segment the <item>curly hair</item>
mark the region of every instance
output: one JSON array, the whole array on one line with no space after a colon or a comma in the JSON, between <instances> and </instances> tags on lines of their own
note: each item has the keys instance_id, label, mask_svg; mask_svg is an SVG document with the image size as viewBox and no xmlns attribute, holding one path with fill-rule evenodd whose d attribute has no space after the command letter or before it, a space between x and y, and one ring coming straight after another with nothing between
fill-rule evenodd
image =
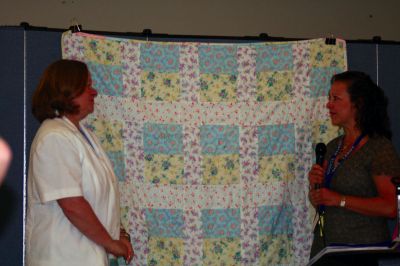
<instances>
[{"instance_id":1,"label":"curly hair","mask_svg":"<svg viewBox=\"0 0 400 266\"><path fill-rule=\"evenodd\" d=\"M79 107L73 103L73 99L83 93L88 81L89 73L88 69L85 63L74 60L67 60L63 59L50 64L45 70L35 91L32 98L32 113L39 122L43 122L45 119L57 117L66 114L75 114L79 112Z\"/></svg>"},{"instance_id":2,"label":"curly hair","mask_svg":"<svg viewBox=\"0 0 400 266\"><path fill-rule=\"evenodd\" d=\"M334 75L331 80L331 84L337 81L347 83L347 91L350 96L350 100L354 105L356 109L356 118L355 118L357 125L361 132L369 136L383 136L391 140L392 133L390 127L390 121L387 110L388 100L384 93L383 89L376 85L368 75L362 72L354 71L347 71L345 72Z\"/></svg>"}]
</instances>

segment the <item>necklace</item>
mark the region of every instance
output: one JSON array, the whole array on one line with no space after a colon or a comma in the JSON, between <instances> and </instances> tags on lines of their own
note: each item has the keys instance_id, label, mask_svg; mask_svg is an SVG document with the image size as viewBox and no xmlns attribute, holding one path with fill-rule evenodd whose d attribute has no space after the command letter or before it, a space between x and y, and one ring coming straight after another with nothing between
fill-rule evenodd
<instances>
[{"instance_id":1,"label":"necklace","mask_svg":"<svg viewBox=\"0 0 400 266\"><path fill-rule=\"evenodd\" d=\"M365 136L364 134L361 134L355 141L352 145L350 149L339 159L337 164L335 166L335 161L340 151L342 150L344 141L344 136L341 138L337 148L334 154L331 156L327 170L325 174L325 187L329 188L333 176L338 167L347 159Z\"/></svg>"},{"instance_id":2,"label":"necklace","mask_svg":"<svg viewBox=\"0 0 400 266\"><path fill-rule=\"evenodd\" d=\"M342 148L344 140L344 135L340 140L338 146L334 154L330 158L327 170L325 173L325 178L324 187L326 188L330 188L331 181L337 168L345 161L359 144L364 137L366 135L362 134L355 140L355 141L351 147L338 162L335 166L335 161L339 153ZM324 213L325 209L325 205L320 205L319 208L319 213Z\"/></svg>"}]
</instances>

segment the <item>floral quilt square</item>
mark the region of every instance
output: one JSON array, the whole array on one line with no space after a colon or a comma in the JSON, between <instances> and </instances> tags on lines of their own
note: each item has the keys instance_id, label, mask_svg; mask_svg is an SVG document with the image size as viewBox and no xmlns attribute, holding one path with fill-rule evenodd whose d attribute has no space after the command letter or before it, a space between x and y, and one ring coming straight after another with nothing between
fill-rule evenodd
<instances>
[{"instance_id":1,"label":"floral quilt square","mask_svg":"<svg viewBox=\"0 0 400 266\"><path fill-rule=\"evenodd\" d=\"M293 71L276 71L270 72L264 71L257 73L257 101L261 102L268 101L287 101L293 98L293 94Z\"/></svg>"},{"instance_id":2,"label":"floral quilt square","mask_svg":"<svg viewBox=\"0 0 400 266\"><path fill-rule=\"evenodd\" d=\"M96 39L84 38L83 44L84 46L85 56L89 61L100 64L105 65L121 65L121 50L119 41L103 39Z\"/></svg>"},{"instance_id":3,"label":"floral quilt square","mask_svg":"<svg viewBox=\"0 0 400 266\"><path fill-rule=\"evenodd\" d=\"M344 43L340 41L335 45L327 45L322 42L315 42L311 43L310 48L310 62L312 67L331 67L345 69L346 64L344 57L338 57L337 55L343 51L344 47Z\"/></svg>"},{"instance_id":4,"label":"floral quilt square","mask_svg":"<svg viewBox=\"0 0 400 266\"><path fill-rule=\"evenodd\" d=\"M184 223L183 214L183 210L177 209L145 209L145 215L148 229L148 233L150 236L165 237L179 238L183 238L184 235L183 230Z\"/></svg>"},{"instance_id":5,"label":"floral quilt square","mask_svg":"<svg viewBox=\"0 0 400 266\"><path fill-rule=\"evenodd\" d=\"M259 237L260 241L260 252L259 265L291 265L292 261L293 252L292 251L293 241L292 236L282 235L269 236L265 235Z\"/></svg>"},{"instance_id":6,"label":"floral quilt square","mask_svg":"<svg viewBox=\"0 0 400 266\"><path fill-rule=\"evenodd\" d=\"M124 96L124 91L122 74L122 70L120 65L104 65L96 64L91 62L87 62L88 68L91 74L93 88L95 88L99 94L114 96Z\"/></svg>"},{"instance_id":7,"label":"floral quilt square","mask_svg":"<svg viewBox=\"0 0 400 266\"><path fill-rule=\"evenodd\" d=\"M234 154L230 155L221 155L207 156L203 156L202 165L202 183L208 185L219 185L238 184L240 181L240 169L239 154Z\"/></svg>"},{"instance_id":8,"label":"floral quilt square","mask_svg":"<svg viewBox=\"0 0 400 266\"><path fill-rule=\"evenodd\" d=\"M155 184L184 184L184 160L183 156L179 155L157 154L146 154L145 157L145 164L144 175L147 182Z\"/></svg>"},{"instance_id":9,"label":"floral quilt square","mask_svg":"<svg viewBox=\"0 0 400 266\"><path fill-rule=\"evenodd\" d=\"M335 74L339 73L343 71L344 70L336 67L314 67L311 69L310 78L310 96L313 97L324 97L328 96L331 84L331 77Z\"/></svg>"},{"instance_id":10,"label":"floral quilt square","mask_svg":"<svg viewBox=\"0 0 400 266\"><path fill-rule=\"evenodd\" d=\"M258 170L259 178L260 183L267 183L277 181L289 181L295 178L295 154L290 154L288 155L262 156L259 157L259 172Z\"/></svg>"},{"instance_id":11,"label":"floral quilt square","mask_svg":"<svg viewBox=\"0 0 400 266\"><path fill-rule=\"evenodd\" d=\"M237 265L241 265L241 243L239 238L224 238L220 239L205 239L203 249L203 261L204 265L227 266Z\"/></svg>"},{"instance_id":12,"label":"floral quilt square","mask_svg":"<svg viewBox=\"0 0 400 266\"><path fill-rule=\"evenodd\" d=\"M107 120L91 117L91 119L87 125L88 128L93 131L100 141L103 148L106 152L119 152L124 150L123 137L123 124L119 121L111 120Z\"/></svg>"},{"instance_id":13,"label":"floral quilt square","mask_svg":"<svg viewBox=\"0 0 400 266\"><path fill-rule=\"evenodd\" d=\"M144 123L144 151L146 155L151 154L172 154L170 155L178 154L182 154L183 140L183 130L181 125L175 124L164 124Z\"/></svg>"},{"instance_id":14,"label":"floral quilt square","mask_svg":"<svg viewBox=\"0 0 400 266\"><path fill-rule=\"evenodd\" d=\"M200 83L200 100L203 102L236 102L237 98L237 85L236 87L237 75L217 74L201 74Z\"/></svg>"},{"instance_id":15,"label":"floral quilt square","mask_svg":"<svg viewBox=\"0 0 400 266\"><path fill-rule=\"evenodd\" d=\"M331 140L335 138L340 135L340 130L337 126L333 126L331 123L330 119L326 119L328 120L317 120L313 121L312 126L312 139L317 143L321 142L326 143Z\"/></svg>"},{"instance_id":16,"label":"floral quilt square","mask_svg":"<svg viewBox=\"0 0 400 266\"><path fill-rule=\"evenodd\" d=\"M174 73L179 72L179 62L180 46L172 43L160 43L148 42L141 45L140 48L140 68L145 71L150 72L170 73Z\"/></svg>"},{"instance_id":17,"label":"floral quilt square","mask_svg":"<svg viewBox=\"0 0 400 266\"><path fill-rule=\"evenodd\" d=\"M237 76L238 71L237 52L237 46L231 45L199 45L199 54L200 74L228 74Z\"/></svg>"},{"instance_id":18,"label":"floral quilt square","mask_svg":"<svg viewBox=\"0 0 400 266\"><path fill-rule=\"evenodd\" d=\"M165 238L152 236L149 240L148 245L149 253L147 257L147 265L152 266L159 266L163 265L174 266L183 265L184 243L183 239L171 238Z\"/></svg>"},{"instance_id":19,"label":"floral quilt square","mask_svg":"<svg viewBox=\"0 0 400 266\"><path fill-rule=\"evenodd\" d=\"M295 151L295 139L294 124L285 124L281 125L270 125L262 126L258 127L258 152L259 156L265 156L282 154L284 155L289 154L293 154Z\"/></svg>"},{"instance_id":20,"label":"floral quilt square","mask_svg":"<svg viewBox=\"0 0 400 266\"><path fill-rule=\"evenodd\" d=\"M141 87L140 89L141 93L141 97L148 101L179 101L181 92L180 82L179 75L175 73L164 73L149 71L142 71L141 76Z\"/></svg>"},{"instance_id":21,"label":"floral quilt square","mask_svg":"<svg viewBox=\"0 0 400 266\"><path fill-rule=\"evenodd\" d=\"M202 150L202 154L207 155L237 154L239 153L239 126L221 125L205 125L200 127L200 143Z\"/></svg>"},{"instance_id":22,"label":"floral quilt square","mask_svg":"<svg viewBox=\"0 0 400 266\"><path fill-rule=\"evenodd\" d=\"M281 70L287 71L293 69L293 51L292 44L277 44L273 45L270 44L266 45L256 45L257 56L256 59L256 72L269 71L283 71Z\"/></svg>"},{"instance_id":23,"label":"floral quilt square","mask_svg":"<svg viewBox=\"0 0 400 266\"><path fill-rule=\"evenodd\" d=\"M110 151L106 152L108 157L110 160L113 166L114 172L117 177L119 181L125 181L125 155L123 151L119 151L113 152L114 151Z\"/></svg>"},{"instance_id":24,"label":"floral quilt square","mask_svg":"<svg viewBox=\"0 0 400 266\"><path fill-rule=\"evenodd\" d=\"M261 235L292 235L293 233L292 215L293 211L293 207L290 205L274 205L270 206L263 206L259 207L258 213L259 233Z\"/></svg>"},{"instance_id":25,"label":"floral quilt square","mask_svg":"<svg viewBox=\"0 0 400 266\"><path fill-rule=\"evenodd\" d=\"M217 238L236 237L240 237L240 226L241 222L240 213L240 209L203 209L201 218L204 235L205 238Z\"/></svg>"}]
</instances>

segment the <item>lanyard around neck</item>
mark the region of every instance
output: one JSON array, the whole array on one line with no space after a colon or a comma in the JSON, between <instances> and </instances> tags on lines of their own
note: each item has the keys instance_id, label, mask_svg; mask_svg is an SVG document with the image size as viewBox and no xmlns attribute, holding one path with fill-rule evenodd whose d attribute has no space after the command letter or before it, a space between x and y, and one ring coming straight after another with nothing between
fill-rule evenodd
<instances>
[{"instance_id":1,"label":"lanyard around neck","mask_svg":"<svg viewBox=\"0 0 400 266\"><path fill-rule=\"evenodd\" d=\"M95 149L92 143L89 138L81 127L79 127L79 129L80 133L81 133L92 148L94 151Z\"/></svg>"},{"instance_id":2,"label":"lanyard around neck","mask_svg":"<svg viewBox=\"0 0 400 266\"><path fill-rule=\"evenodd\" d=\"M339 153L342 148L344 141L344 136L342 137L334 154L330 158L327 170L325 174L325 182L324 187L329 188L331 184L331 181L335 172L340 165L345 161L346 161L351 154L365 136L365 134L361 134L355 141L352 145L350 149L338 162L336 166L335 165L335 161Z\"/></svg>"}]
</instances>

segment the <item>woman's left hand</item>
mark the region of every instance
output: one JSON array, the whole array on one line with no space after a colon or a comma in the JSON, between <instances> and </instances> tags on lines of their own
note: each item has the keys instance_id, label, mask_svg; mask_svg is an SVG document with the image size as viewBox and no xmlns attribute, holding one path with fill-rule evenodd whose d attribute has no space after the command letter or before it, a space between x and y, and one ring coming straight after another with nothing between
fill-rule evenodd
<instances>
[{"instance_id":1,"label":"woman's left hand","mask_svg":"<svg viewBox=\"0 0 400 266\"><path fill-rule=\"evenodd\" d=\"M334 206L338 206L340 205L340 201L342 196L338 193L326 188L321 188L319 189L314 189L310 191L310 197L313 203L317 205Z\"/></svg>"},{"instance_id":2,"label":"woman's left hand","mask_svg":"<svg viewBox=\"0 0 400 266\"><path fill-rule=\"evenodd\" d=\"M128 264L132 261L134 254L133 248L132 247L130 235L123 229L122 229L120 233L120 241L126 246L128 250L128 254L126 258L125 257L126 264Z\"/></svg>"}]
</instances>

